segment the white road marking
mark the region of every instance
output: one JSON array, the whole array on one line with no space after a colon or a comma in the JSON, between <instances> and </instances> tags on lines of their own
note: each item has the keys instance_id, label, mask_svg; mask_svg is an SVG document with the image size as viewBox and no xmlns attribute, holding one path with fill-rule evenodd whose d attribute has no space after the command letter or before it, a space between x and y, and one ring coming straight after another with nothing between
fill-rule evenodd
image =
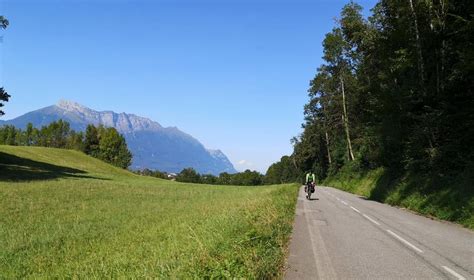
<instances>
[{"instance_id":1,"label":"white road marking","mask_svg":"<svg viewBox=\"0 0 474 280\"><path fill-rule=\"evenodd\" d=\"M363 215L364 217L373 223L380 226L380 224L376 221L370 217L364 214Z\"/></svg>"},{"instance_id":2,"label":"white road marking","mask_svg":"<svg viewBox=\"0 0 474 280\"><path fill-rule=\"evenodd\" d=\"M448 267L444 266L442 266L444 269L460 280L466 280L466 278L465 278L461 275L456 272Z\"/></svg>"},{"instance_id":3,"label":"white road marking","mask_svg":"<svg viewBox=\"0 0 474 280\"><path fill-rule=\"evenodd\" d=\"M318 227L312 226L309 219L309 215L305 215L306 224L307 224L310 237L313 255L319 278L320 279L337 279L331 260L328 253L323 239L319 231ZM305 200L301 203L303 203L303 208L306 213L307 211L307 201Z\"/></svg>"},{"instance_id":4,"label":"white road marking","mask_svg":"<svg viewBox=\"0 0 474 280\"><path fill-rule=\"evenodd\" d=\"M312 232L310 226L309 227L310 223L309 220L308 215L305 215L306 224L308 225L308 230L310 237L312 248L312 250L315 261L317 261L316 253L315 244ZM304 212L307 212L306 205L306 200L305 202L304 200L303 205Z\"/></svg>"},{"instance_id":5,"label":"white road marking","mask_svg":"<svg viewBox=\"0 0 474 280\"><path fill-rule=\"evenodd\" d=\"M351 206L350 208L354 210L355 212L360 213L361 213L359 210Z\"/></svg>"},{"instance_id":6,"label":"white road marking","mask_svg":"<svg viewBox=\"0 0 474 280\"><path fill-rule=\"evenodd\" d=\"M387 232L401 241L416 251L420 253L423 253L423 251L412 244L396 234L390 230L387 230Z\"/></svg>"},{"instance_id":7,"label":"white road marking","mask_svg":"<svg viewBox=\"0 0 474 280\"><path fill-rule=\"evenodd\" d=\"M343 205L348 205L348 203L342 200L341 199L341 203L345 204Z\"/></svg>"}]
</instances>

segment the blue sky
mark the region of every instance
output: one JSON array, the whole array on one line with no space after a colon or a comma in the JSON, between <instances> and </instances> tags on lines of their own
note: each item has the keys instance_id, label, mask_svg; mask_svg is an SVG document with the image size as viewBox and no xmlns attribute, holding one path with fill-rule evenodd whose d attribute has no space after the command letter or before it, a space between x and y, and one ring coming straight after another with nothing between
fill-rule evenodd
<instances>
[{"instance_id":1,"label":"blue sky","mask_svg":"<svg viewBox=\"0 0 474 280\"><path fill-rule=\"evenodd\" d=\"M6 115L1 119L10 119L30 111L54 104L61 99L76 101L93 109L132 113L152 119L165 126L175 126L197 138L208 148L221 149L230 159L238 170L253 169L263 172L283 155L292 153L290 139L300 133L309 81L322 61L321 41L332 28L341 8L348 1L330 0L321 1L283 0L230 0L124 1L101 0L89 1L67 0L46 1L4 0L0 4L0 13L10 20L11 26L2 33L0 82L13 97L5 107ZM358 1L367 13L376 1Z\"/></svg>"}]
</instances>

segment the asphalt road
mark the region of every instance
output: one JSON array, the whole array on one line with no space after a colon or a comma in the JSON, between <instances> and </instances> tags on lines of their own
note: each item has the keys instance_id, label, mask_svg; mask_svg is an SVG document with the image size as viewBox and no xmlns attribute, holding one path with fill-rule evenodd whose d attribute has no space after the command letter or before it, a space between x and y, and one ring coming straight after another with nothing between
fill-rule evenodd
<instances>
[{"instance_id":1,"label":"asphalt road","mask_svg":"<svg viewBox=\"0 0 474 280\"><path fill-rule=\"evenodd\" d=\"M298 200L294 227L290 243L289 255L284 279L474 279L474 232L450 223L437 221L414 214L408 211L365 199L355 195L332 188L318 186L311 201L306 200L303 188L300 189Z\"/></svg>"}]
</instances>

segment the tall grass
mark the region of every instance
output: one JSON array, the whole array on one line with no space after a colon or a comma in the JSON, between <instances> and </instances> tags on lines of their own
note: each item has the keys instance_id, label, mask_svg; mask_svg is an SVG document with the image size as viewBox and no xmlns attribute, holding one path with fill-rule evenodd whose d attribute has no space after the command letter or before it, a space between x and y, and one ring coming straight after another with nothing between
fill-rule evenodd
<instances>
[{"instance_id":1,"label":"tall grass","mask_svg":"<svg viewBox=\"0 0 474 280\"><path fill-rule=\"evenodd\" d=\"M256 279L281 277L287 243L291 229L298 185L286 185L255 187L216 186L185 184L138 176L111 166L77 152L56 149L0 146L0 278L136 278L140 277L175 278L224 278L231 277ZM16 178L14 173L24 175Z\"/></svg>"}]
</instances>

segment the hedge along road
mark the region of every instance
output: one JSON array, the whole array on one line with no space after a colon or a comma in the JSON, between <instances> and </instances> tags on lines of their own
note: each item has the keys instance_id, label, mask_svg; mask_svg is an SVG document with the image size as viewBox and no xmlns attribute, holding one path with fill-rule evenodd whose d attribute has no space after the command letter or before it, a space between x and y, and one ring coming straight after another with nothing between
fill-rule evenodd
<instances>
[{"instance_id":1,"label":"hedge along road","mask_svg":"<svg viewBox=\"0 0 474 280\"><path fill-rule=\"evenodd\" d=\"M299 191L294 228L291 239L285 279L474 279L474 232L450 223L437 221L400 209L366 199L337 189L325 187L317 187L311 201L306 200L303 187Z\"/></svg>"}]
</instances>

